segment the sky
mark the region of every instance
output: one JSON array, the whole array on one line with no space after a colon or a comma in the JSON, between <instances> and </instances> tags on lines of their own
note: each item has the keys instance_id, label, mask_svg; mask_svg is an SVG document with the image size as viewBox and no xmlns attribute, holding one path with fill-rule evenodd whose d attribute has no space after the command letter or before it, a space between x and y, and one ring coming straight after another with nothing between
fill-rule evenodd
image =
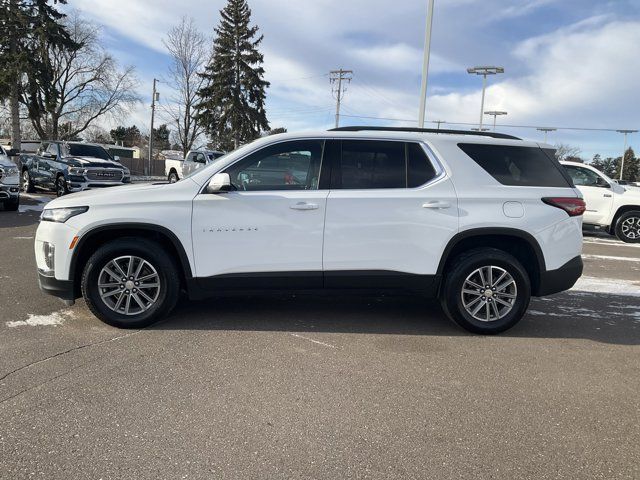
<instances>
[{"instance_id":1,"label":"sky","mask_svg":"<svg viewBox=\"0 0 640 480\"><path fill-rule=\"evenodd\" d=\"M467 66L500 65L506 73L489 78L484 111L503 110L509 114L498 118L498 130L542 142L544 134L534 128L517 128L506 125L563 128L548 134L548 143L578 146L587 160L597 152L604 157L621 155L624 136L614 132L569 130L564 128L614 129L640 129L640 0L435 0L426 119L448 121L441 128L471 128L453 124L479 122L482 78L466 73ZM426 20L427 0L249 0L253 24L260 27L267 80L272 83L267 92L267 114L272 128L285 127L290 131L333 128L335 109L328 72L341 67L355 71L344 98L341 125L374 125L417 126ZM225 0L69 0L66 9L77 9L82 16L102 27L103 43L121 65L134 65L140 82L139 90L142 100L126 118L110 119L104 126L137 124L143 130L149 130L152 78L166 79L170 60L161 41L182 16L192 17L204 34L213 37ZM630 145L640 151L640 133L628 136ZM161 102L171 96L167 84L160 83ZM484 120L492 126L492 117Z\"/></svg>"}]
</instances>

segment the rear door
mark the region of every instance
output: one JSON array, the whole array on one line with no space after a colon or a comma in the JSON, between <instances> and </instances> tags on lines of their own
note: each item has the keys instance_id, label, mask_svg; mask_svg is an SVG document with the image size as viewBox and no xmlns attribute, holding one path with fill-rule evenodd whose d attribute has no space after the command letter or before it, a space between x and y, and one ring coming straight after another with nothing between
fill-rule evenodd
<instances>
[{"instance_id":1,"label":"rear door","mask_svg":"<svg viewBox=\"0 0 640 480\"><path fill-rule=\"evenodd\" d=\"M427 288L436 273L441 254L447 242L458 230L457 202L454 188L439 164L422 143L385 140L341 140L332 143L334 162L326 214L323 261L326 287Z\"/></svg>"},{"instance_id":2,"label":"rear door","mask_svg":"<svg viewBox=\"0 0 640 480\"><path fill-rule=\"evenodd\" d=\"M229 174L236 191L214 194L200 193L194 200L192 227L196 274L203 286L214 288L222 281L221 286L236 285L243 288L263 288L289 286L300 288L318 288L322 286L322 247L327 190L319 189L324 140L298 140L277 143L263 148L226 168L224 172Z\"/></svg>"}]
</instances>

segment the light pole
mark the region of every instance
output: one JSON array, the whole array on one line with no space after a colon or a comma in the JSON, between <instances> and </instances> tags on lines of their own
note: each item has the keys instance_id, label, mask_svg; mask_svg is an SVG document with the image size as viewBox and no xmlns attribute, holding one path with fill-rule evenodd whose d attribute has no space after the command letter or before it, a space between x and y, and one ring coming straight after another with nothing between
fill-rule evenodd
<instances>
[{"instance_id":1,"label":"light pole","mask_svg":"<svg viewBox=\"0 0 640 480\"><path fill-rule=\"evenodd\" d=\"M159 94L156 90L156 85L158 80L154 78L153 81L152 104L151 107L151 126L149 140L148 168L148 175L152 176L151 175L152 162L153 140L154 117L155 113L155 104L158 99L159 101Z\"/></svg>"},{"instance_id":2,"label":"light pole","mask_svg":"<svg viewBox=\"0 0 640 480\"><path fill-rule=\"evenodd\" d=\"M507 115L507 112L505 111L487 111L486 110L485 115L490 115L494 117L493 124L493 131L497 130L496 129L496 120L497 116Z\"/></svg>"},{"instance_id":3,"label":"light pole","mask_svg":"<svg viewBox=\"0 0 640 480\"><path fill-rule=\"evenodd\" d=\"M428 0L427 16L425 38L422 78L419 117L418 128L424 128L425 118L428 75L430 51L432 27L434 4L434 0Z\"/></svg>"},{"instance_id":4,"label":"light pole","mask_svg":"<svg viewBox=\"0 0 640 480\"><path fill-rule=\"evenodd\" d=\"M496 66L479 66L473 67L467 69L468 74L483 75L483 83L481 104L480 115L479 128L482 129L483 121L484 104L486 87L487 77L489 75L493 75L500 74L504 73L504 68Z\"/></svg>"},{"instance_id":5,"label":"light pole","mask_svg":"<svg viewBox=\"0 0 640 480\"><path fill-rule=\"evenodd\" d=\"M624 147L622 156L621 161L620 176L619 180L623 180L624 161L627 148L627 135L630 134L638 132L638 130L617 130L618 133L620 133L624 134Z\"/></svg>"},{"instance_id":6,"label":"light pole","mask_svg":"<svg viewBox=\"0 0 640 480\"><path fill-rule=\"evenodd\" d=\"M437 129L440 130L440 128L441 124L446 123L448 122L441 120L435 120L430 123L433 123L437 124Z\"/></svg>"},{"instance_id":7,"label":"light pole","mask_svg":"<svg viewBox=\"0 0 640 480\"><path fill-rule=\"evenodd\" d=\"M544 132L544 143L547 143L547 135L549 132L553 132L557 130L556 128L542 127L536 129L539 131Z\"/></svg>"}]
</instances>

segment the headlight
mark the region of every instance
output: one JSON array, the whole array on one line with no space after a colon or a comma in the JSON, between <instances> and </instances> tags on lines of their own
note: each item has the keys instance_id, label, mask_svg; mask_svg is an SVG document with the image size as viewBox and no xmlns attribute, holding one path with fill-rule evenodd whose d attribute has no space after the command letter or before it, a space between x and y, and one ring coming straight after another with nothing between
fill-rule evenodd
<instances>
[{"instance_id":1,"label":"headlight","mask_svg":"<svg viewBox=\"0 0 640 480\"><path fill-rule=\"evenodd\" d=\"M86 168L73 167L69 167L68 170L69 174L75 176L83 176L86 174L87 170Z\"/></svg>"},{"instance_id":2,"label":"headlight","mask_svg":"<svg viewBox=\"0 0 640 480\"><path fill-rule=\"evenodd\" d=\"M4 176L9 177L13 176L17 176L19 175L19 171L18 168L14 167L10 167L12 168L4 169L3 177Z\"/></svg>"},{"instance_id":3,"label":"headlight","mask_svg":"<svg viewBox=\"0 0 640 480\"><path fill-rule=\"evenodd\" d=\"M62 208L44 209L41 218L44 221L48 221L62 223L75 216L86 212L90 208L87 206L80 207L70 207Z\"/></svg>"},{"instance_id":4,"label":"headlight","mask_svg":"<svg viewBox=\"0 0 640 480\"><path fill-rule=\"evenodd\" d=\"M130 170L126 167L123 168L124 176L130 176Z\"/></svg>"}]
</instances>

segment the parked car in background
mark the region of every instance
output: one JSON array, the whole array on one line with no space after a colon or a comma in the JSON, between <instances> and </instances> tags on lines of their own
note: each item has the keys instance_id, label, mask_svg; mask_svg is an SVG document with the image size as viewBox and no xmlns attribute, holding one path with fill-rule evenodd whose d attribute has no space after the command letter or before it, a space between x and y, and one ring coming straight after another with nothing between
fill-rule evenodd
<instances>
[{"instance_id":1,"label":"parked car in background","mask_svg":"<svg viewBox=\"0 0 640 480\"><path fill-rule=\"evenodd\" d=\"M387 128L353 127L336 131L268 136L243 146L179 182L171 184L138 185L52 200L45 208L35 238L35 254L41 289L70 303L83 295L90 310L100 319L117 327L137 328L149 325L172 310L182 289L194 300L226 291L310 291L322 289L408 293L439 298L446 315L471 332L495 334L512 327L525 315L531 296L544 296L571 288L582 273L582 215L585 205L564 169L536 143L493 132L432 132Z\"/></svg>"},{"instance_id":2,"label":"parked car in background","mask_svg":"<svg viewBox=\"0 0 640 480\"><path fill-rule=\"evenodd\" d=\"M0 201L3 205L5 210L15 211L18 210L20 198L19 170L15 163L11 160L9 155L12 151L7 151L4 147L0 145Z\"/></svg>"},{"instance_id":3,"label":"parked car in background","mask_svg":"<svg viewBox=\"0 0 640 480\"><path fill-rule=\"evenodd\" d=\"M200 149L198 150L191 150L184 159L177 159L167 158L165 161L165 173L169 182L174 183L183 178L189 175L198 169L213 162L224 155L226 153L217 151Z\"/></svg>"},{"instance_id":4,"label":"parked car in background","mask_svg":"<svg viewBox=\"0 0 640 480\"><path fill-rule=\"evenodd\" d=\"M58 197L73 192L120 185L130 183L130 171L117 161L118 157L114 158L100 145L77 142L45 141L40 146L35 155L21 155L21 171L23 190L29 192L38 189L54 190Z\"/></svg>"},{"instance_id":5,"label":"parked car in background","mask_svg":"<svg viewBox=\"0 0 640 480\"><path fill-rule=\"evenodd\" d=\"M584 224L599 229L604 230L627 243L640 243L640 190L621 185L614 181L592 166L575 162L561 162L576 186L581 192L586 202L586 210L584 214Z\"/></svg>"}]
</instances>

